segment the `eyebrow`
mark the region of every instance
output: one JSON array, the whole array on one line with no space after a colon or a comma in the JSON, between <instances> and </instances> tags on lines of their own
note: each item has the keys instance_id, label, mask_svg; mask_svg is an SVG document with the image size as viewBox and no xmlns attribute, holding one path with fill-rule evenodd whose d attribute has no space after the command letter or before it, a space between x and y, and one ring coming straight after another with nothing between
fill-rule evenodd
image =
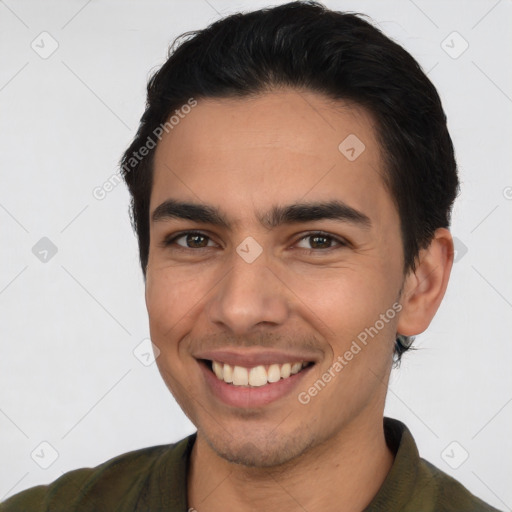
<instances>
[{"instance_id":1,"label":"eyebrow","mask_svg":"<svg viewBox=\"0 0 512 512\"><path fill-rule=\"evenodd\" d=\"M259 223L270 229L284 224L303 223L326 219L350 223L368 229L373 225L368 216L339 200L333 200L324 202L311 202L299 203L283 206L273 206L266 214L258 216ZM233 225L216 206L180 201L172 199L168 199L154 209L151 218L152 222L157 222L175 218L189 220L200 223L209 224L231 230Z\"/></svg>"}]
</instances>

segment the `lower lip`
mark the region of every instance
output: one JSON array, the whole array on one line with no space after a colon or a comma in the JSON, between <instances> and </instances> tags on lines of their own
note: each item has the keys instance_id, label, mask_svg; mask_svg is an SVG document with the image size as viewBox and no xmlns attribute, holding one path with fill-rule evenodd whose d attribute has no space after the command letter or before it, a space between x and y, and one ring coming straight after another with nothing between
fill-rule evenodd
<instances>
[{"instance_id":1,"label":"lower lip","mask_svg":"<svg viewBox=\"0 0 512 512\"><path fill-rule=\"evenodd\" d=\"M240 408L255 408L263 406L275 401L291 393L293 389L297 387L305 375L312 367L312 365L285 379L282 379L274 383L269 383L263 386L256 387L234 386L236 385L226 383L218 378L207 366L203 361L199 363L207 384L215 396L224 403L228 405Z\"/></svg>"}]
</instances>

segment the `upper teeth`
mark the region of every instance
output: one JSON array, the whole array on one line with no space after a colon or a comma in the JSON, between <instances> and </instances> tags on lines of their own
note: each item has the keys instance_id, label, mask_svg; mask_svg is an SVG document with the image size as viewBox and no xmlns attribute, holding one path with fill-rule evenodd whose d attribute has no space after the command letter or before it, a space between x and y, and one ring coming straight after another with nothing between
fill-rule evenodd
<instances>
[{"instance_id":1,"label":"upper teeth","mask_svg":"<svg viewBox=\"0 0 512 512\"><path fill-rule=\"evenodd\" d=\"M308 362L303 362L279 364L272 364L267 367L261 365L251 368L247 368L240 366L233 366L212 360L212 368L218 379L223 380L224 382L239 386L262 386L268 383L272 383L289 377L294 374L298 373L303 367L307 366Z\"/></svg>"}]
</instances>

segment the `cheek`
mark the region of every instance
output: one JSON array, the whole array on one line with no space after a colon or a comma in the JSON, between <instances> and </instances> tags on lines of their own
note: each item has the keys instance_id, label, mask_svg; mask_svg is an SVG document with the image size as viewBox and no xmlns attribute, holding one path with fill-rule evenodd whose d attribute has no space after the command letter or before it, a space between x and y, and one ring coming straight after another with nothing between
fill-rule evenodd
<instances>
[{"instance_id":1,"label":"cheek","mask_svg":"<svg viewBox=\"0 0 512 512\"><path fill-rule=\"evenodd\" d=\"M177 363L184 354L185 344L179 342L197 327L198 318L211 294L215 292L216 274L205 270L196 269L192 271L186 268L167 265L160 265L159 267L153 266L147 274L145 296L152 342L160 349L165 360Z\"/></svg>"},{"instance_id":2,"label":"cheek","mask_svg":"<svg viewBox=\"0 0 512 512\"><path fill-rule=\"evenodd\" d=\"M154 268L147 274L146 285L146 303L148 314L151 339L160 352L156 360L157 366L164 381L173 395L185 410L186 401L182 402L187 395L187 380L184 376L186 371L183 365L183 356L180 352L181 343L179 341L184 336L187 320L187 312L191 309L189 289L189 282L177 276L178 272L171 272L167 269L155 270Z\"/></svg>"},{"instance_id":3,"label":"cheek","mask_svg":"<svg viewBox=\"0 0 512 512\"><path fill-rule=\"evenodd\" d=\"M179 325L180 319L183 319L194 303L195 294L190 291L194 289L190 281L179 277L179 272L174 272L163 270L152 270L147 274L145 295L147 311L148 311L151 334L155 337L154 341L159 342L162 336L167 336L172 337L173 329Z\"/></svg>"},{"instance_id":4,"label":"cheek","mask_svg":"<svg viewBox=\"0 0 512 512\"><path fill-rule=\"evenodd\" d=\"M387 309L387 303L391 294L388 287L382 278L382 274L374 272L369 268L364 269L347 267L343 268L319 269L315 272L298 276L289 276L291 287L298 298L304 312L309 311L309 317L316 318L316 323L324 323L325 330L330 330L332 335L340 336L344 333L353 333L353 329L364 327L368 320L378 316L382 312L382 308Z\"/></svg>"},{"instance_id":5,"label":"cheek","mask_svg":"<svg viewBox=\"0 0 512 512\"><path fill-rule=\"evenodd\" d=\"M369 365L378 373L387 367L392 349L398 315L393 307L396 299L394 288L398 286L396 282L390 283L392 271L385 272L369 265L366 269L345 267L320 271L293 279L293 289L298 299L299 315L324 337L330 349L323 370L327 370L337 357L346 355L350 360L343 372L345 377L337 381L344 381L346 376L351 375L352 382L366 379ZM351 383L345 382L344 386L351 387ZM356 385L363 385L362 381Z\"/></svg>"}]
</instances>

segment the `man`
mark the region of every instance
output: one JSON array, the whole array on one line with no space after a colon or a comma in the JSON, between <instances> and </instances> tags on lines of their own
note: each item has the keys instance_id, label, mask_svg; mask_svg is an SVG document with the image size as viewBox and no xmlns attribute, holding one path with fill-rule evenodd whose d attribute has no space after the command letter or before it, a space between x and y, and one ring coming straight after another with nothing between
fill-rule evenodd
<instances>
[{"instance_id":1,"label":"man","mask_svg":"<svg viewBox=\"0 0 512 512\"><path fill-rule=\"evenodd\" d=\"M120 163L132 197L133 221L138 237L152 341L158 350L157 362L161 375L185 413L197 427L197 433L173 445L157 446L122 455L97 467L71 471L52 483L19 493L0 505L1 512L21 510L217 511L221 510L396 511L494 511L453 479L419 457L412 435L402 423L382 416L392 361L398 362L415 335L427 329L445 294L453 259L453 242L448 228L451 208L458 189L456 164L443 110L435 88L408 53L358 16L330 11L317 4L297 2L243 15L233 15L187 37L149 83L147 107L136 136Z\"/></svg>"}]
</instances>

